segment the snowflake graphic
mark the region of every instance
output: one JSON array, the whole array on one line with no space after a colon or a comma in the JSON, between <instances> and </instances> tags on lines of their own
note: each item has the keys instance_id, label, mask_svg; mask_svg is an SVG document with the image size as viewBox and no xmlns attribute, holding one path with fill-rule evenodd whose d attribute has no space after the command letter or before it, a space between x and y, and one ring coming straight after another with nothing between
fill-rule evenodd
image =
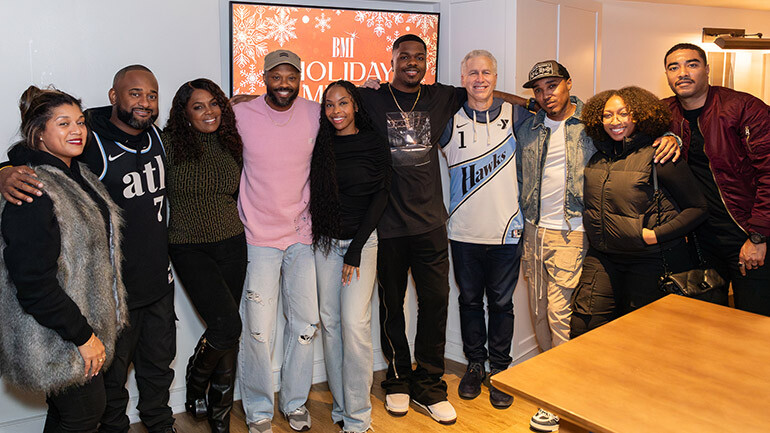
<instances>
[{"instance_id":1,"label":"snowflake graphic","mask_svg":"<svg viewBox=\"0 0 770 433\"><path fill-rule=\"evenodd\" d=\"M399 13L368 11L357 11L354 19L356 22L365 23L368 28L373 28L373 32L380 38L385 32L386 28L391 28L395 24L400 24L404 22L403 14Z\"/></svg>"},{"instance_id":2,"label":"snowflake graphic","mask_svg":"<svg viewBox=\"0 0 770 433\"><path fill-rule=\"evenodd\" d=\"M331 17L326 17L324 13L322 12L320 17L315 17L316 22L315 27L315 28L320 30L323 33L326 29L330 29L331 27L330 23L331 19Z\"/></svg>"},{"instance_id":3,"label":"snowflake graphic","mask_svg":"<svg viewBox=\"0 0 770 433\"><path fill-rule=\"evenodd\" d=\"M243 78L239 83L239 92L234 92L234 94L239 93L241 88L249 89L246 92L252 94L256 92L258 88L264 87L263 73L264 73L261 69L257 69L256 65L252 64L248 66L248 72L244 71L240 71Z\"/></svg>"},{"instance_id":4,"label":"snowflake graphic","mask_svg":"<svg viewBox=\"0 0 770 433\"><path fill-rule=\"evenodd\" d=\"M343 10L335 10L336 15L341 15L342 11Z\"/></svg>"},{"instance_id":5,"label":"snowflake graphic","mask_svg":"<svg viewBox=\"0 0 770 433\"><path fill-rule=\"evenodd\" d=\"M437 34L435 31L431 34L421 34L420 37L425 41L426 45L427 53L426 64L427 70L435 76L436 72Z\"/></svg>"},{"instance_id":6,"label":"snowflake graphic","mask_svg":"<svg viewBox=\"0 0 770 433\"><path fill-rule=\"evenodd\" d=\"M393 36L386 36L386 40L387 44L385 50L388 52L392 51L392 46L396 39L401 36L399 31L397 29L393 34Z\"/></svg>"},{"instance_id":7,"label":"snowflake graphic","mask_svg":"<svg viewBox=\"0 0 770 433\"><path fill-rule=\"evenodd\" d=\"M413 23L415 27L420 29L421 33L426 34L429 30L434 28L437 21L436 17L431 15L423 14L410 14L406 21L408 23Z\"/></svg>"},{"instance_id":8,"label":"snowflake graphic","mask_svg":"<svg viewBox=\"0 0 770 433\"><path fill-rule=\"evenodd\" d=\"M274 16L269 18L265 19L266 25L270 31L266 34L267 38L271 38L282 47L287 42L291 39L296 39L295 26L297 19L290 18L291 9L297 10L297 8L282 7L278 7Z\"/></svg>"},{"instance_id":9,"label":"snowflake graphic","mask_svg":"<svg viewBox=\"0 0 770 433\"><path fill-rule=\"evenodd\" d=\"M257 19L259 16L250 14L248 8L244 6L239 6L234 9L233 14L233 54L234 60L239 68L243 68L250 62L256 62L257 56L261 56L267 54L267 46L265 42L266 34L268 30L262 21Z\"/></svg>"}]
</instances>

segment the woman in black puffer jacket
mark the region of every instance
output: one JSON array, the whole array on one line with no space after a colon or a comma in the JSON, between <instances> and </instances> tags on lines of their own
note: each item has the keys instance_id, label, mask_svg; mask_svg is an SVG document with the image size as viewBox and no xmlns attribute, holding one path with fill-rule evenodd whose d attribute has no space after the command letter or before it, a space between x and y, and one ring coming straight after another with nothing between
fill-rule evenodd
<instances>
[{"instance_id":1,"label":"woman in black puffer jacket","mask_svg":"<svg viewBox=\"0 0 770 433\"><path fill-rule=\"evenodd\" d=\"M689 269L692 263L685 236L706 218L706 201L685 161L655 165L661 197L659 214L653 183L653 140L668 131L671 113L655 95L638 87L626 87L619 90L610 90L597 94L586 103L582 115L586 132L592 138L597 151L585 168L583 222L590 244L579 283L573 296L573 315L571 321L571 338L576 337L617 317L663 297L657 285L658 279L664 272L662 250L670 271L677 272Z\"/></svg>"}]
</instances>

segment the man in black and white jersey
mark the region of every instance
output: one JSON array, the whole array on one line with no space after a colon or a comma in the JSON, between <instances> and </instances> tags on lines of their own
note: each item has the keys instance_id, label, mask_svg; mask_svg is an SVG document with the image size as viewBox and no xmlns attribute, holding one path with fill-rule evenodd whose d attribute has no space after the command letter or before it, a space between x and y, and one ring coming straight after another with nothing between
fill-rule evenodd
<instances>
[{"instance_id":1,"label":"man in black and white jersey","mask_svg":"<svg viewBox=\"0 0 770 433\"><path fill-rule=\"evenodd\" d=\"M108 95L111 105L87 110L85 114L90 133L87 147L78 159L99 176L115 202L122 208L125 221L123 236L123 277L128 296L130 327L121 334L116 344L114 361L105 373L107 406L101 421L99 432L128 432L129 422L126 412L129 396L125 386L130 364L134 364L139 395L138 409L142 420L149 432L172 432L174 419L168 403L169 391L174 375L170 365L175 356L176 336L172 278L167 251L166 196L165 185L165 154L158 130L154 123L158 116L158 82L149 69L140 65L130 65L117 72ZM34 173L29 167L20 166L0 171L0 191L8 201L19 204L41 194L42 185L34 177ZM9 151L10 163L14 163L14 148Z\"/></svg>"}]
</instances>

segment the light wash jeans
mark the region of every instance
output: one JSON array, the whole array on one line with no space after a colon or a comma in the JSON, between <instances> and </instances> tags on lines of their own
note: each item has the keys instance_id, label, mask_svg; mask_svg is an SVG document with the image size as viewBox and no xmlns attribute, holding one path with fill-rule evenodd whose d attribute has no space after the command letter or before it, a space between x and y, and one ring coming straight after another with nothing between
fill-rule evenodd
<instances>
[{"instance_id":1,"label":"light wash jeans","mask_svg":"<svg viewBox=\"0 0 770 433\"><path fill-rule=\"evenodd\" d=\"M333 397L332 422L344 421L344 431L365 432L371 427L371 404L370 395L373 378L373 360L371 326L371 302L375 281L377 253L377 234L373 232L363 247L360 266L360 280L354 274L350 285L344 287L341 282L343 262L343 257L351 241L347 240L336 240L327 256L317 249L315 256L323 344L328 383Z\"/></svg>"},{"instance_id":2,"label":"light wash jeans","mask_svg":"<svg viewBox=\"0 0 770 433\"><path fill-rule=\"evenodd\" d=\"M284 350L279 397L280 410L285 414L296 410L306 402L312 381L313 367L313 341L319 321L316 287L316 274L312 246L296 243L284 250L248 245L248 261L245 285L240 305L240 312L243 323L241 339L238 372L241 395L247 423L253 423L265 419L272 419L274 411L274 390L272 362L279 295L282 297L284 314L287 321L284 331Z\"/></svg>"}]
</instances>

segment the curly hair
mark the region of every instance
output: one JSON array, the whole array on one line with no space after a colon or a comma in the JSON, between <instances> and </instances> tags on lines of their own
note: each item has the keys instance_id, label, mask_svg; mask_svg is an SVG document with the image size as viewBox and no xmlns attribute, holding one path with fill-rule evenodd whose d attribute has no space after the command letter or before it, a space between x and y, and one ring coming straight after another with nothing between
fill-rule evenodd
<instances>
[{"instance_id":1,"label":"curly hair","mask_svg":"<svg viewBox=\"0 0 770 433\"><path fill-rule=\"evenodd\" d=\"M193 93L197 89L208 91L216 100L221 110L221 123L217 131L220 142L232 155L238 162L242 161L243 142L236 128L234 112L226 96L219 86L209 79L199 78L185 83L179 88L174 97L168 120L164 132L170 135L175 146L174 153L175 159L180 162L193 158L199 159L203 152L202 144L196 137L194 129L191 125L186 113L187 105Z\"/></svg>"},{"instance_id":2,"label":"curly hair","mask_svg":"<svg viewBox=\"0 0 770 433\"><path fill-rule=\"evenodd\" d=\"M340 80L328 85L321 98L322 106L320 117L320 126L312 156L310 174L310 212L312 220L313 244L315 248L319 248L324 254L328 254L333 240L338 238L340 231L340 206L336 170L336 165L333 147L333 140L336 130L325 114L325 103L329 90L335 86L339 86L346 90L353 100L357 110L354 119L354 126L360 130L373 130L372 124L362 105L362 100L358 90L350 81Z\"/></svg>"},{"instance_id":3,"label":"curly hair","mask_svg":"<svg viewBox=\"0 0 770 433\"><path fill-rule=\"evenodd\" d=\"M40 140L39 136L45 131L46 123L52 118L54 110L60 106L65 105L73 105L82 111L82 105L80 100L51 86L49 88L41 89L33 85L27 88L22 94L19 101L19 106L21 117L21 125L20 129L23 145L32 149L38 149Z\"/></svg>"},{"instance_id":4,"label":"curly hair","mask_svg":"<svg viewBox=\"0 0 770 433\"><path fill-rule=\"evenodd\" d=\"M653 137L659 137L669 130L671 118L670 110L659 98L649 91L636 86L630 86L615 90L604 91L594 96L587 101L582 110L581 117L585 127L586 134L594 140L599 141L605 141L610 139L603 126L602 117L605 105L610 98L617 95L624 101L630 112L631 118L635 124L635 132L640 132Z\"/></svg>"}]
</instances>

